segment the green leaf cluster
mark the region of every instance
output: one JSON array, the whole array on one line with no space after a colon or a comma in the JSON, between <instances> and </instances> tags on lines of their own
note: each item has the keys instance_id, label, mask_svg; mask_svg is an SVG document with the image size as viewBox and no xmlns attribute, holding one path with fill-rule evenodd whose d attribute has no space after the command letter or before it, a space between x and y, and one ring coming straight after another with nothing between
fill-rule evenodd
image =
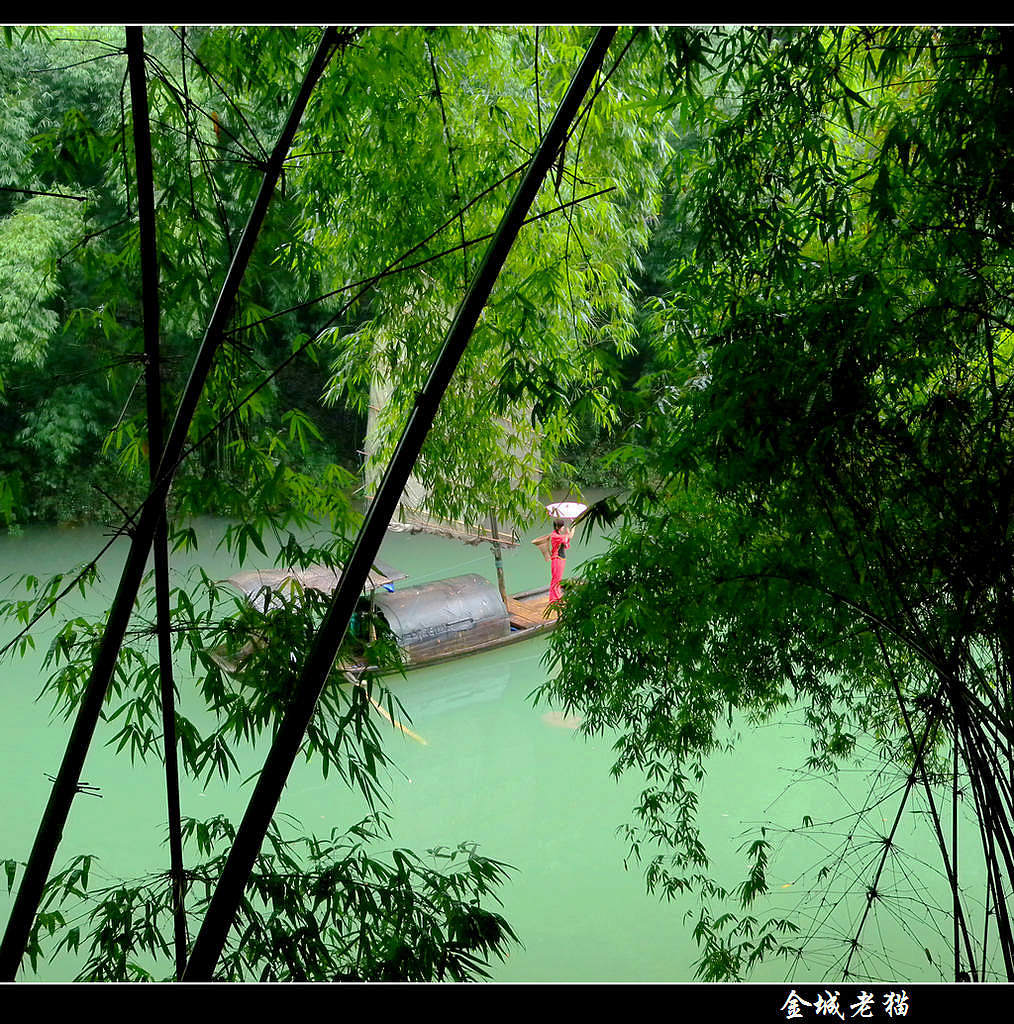
<instances>
[{"instance_id":1,"label":"green leaf cluster","mask_svg":"<svg viewBox=\"0 0 1014 1024\"><path fill-rule=\"evenodd\" d=\"M646 303L642 327L654 345L621 410L622 442L613 457L632 485L613 544L566 593L562 628L553 635L551 661L559 674L540 691L557 706L585 715L585 730L616 732L616 772L642 771L647 784L629 837L634 854L659 849L646 868L649 886L667 895L690 891L700 897L701 976L738 978L771 952L797 953L782 937L790 918L759 929L745 909L768 889L757 861L737 888L713 880L697 820L699 784L733 717L750 723L799 713L811 732L810 768L833 773L869 745L929 802L943 857L948 856L930 785L955 781L947 761L953 751L974 792L985 851L1007 842L1014 807L1006 782L1011 761L1011 443L1011 205L1010 38L999 28L804 28L672 32L667 43L675 66L693 51L700 77L677 80L672 103L698 133L677 149L668 171L680 219L658 243L669 260L665 287ZM989 971L986 942L967 939L960 952L975 970ZM986 898L1004 899L1009 871L994 861ZM999 944L1009 950L1011 933L1000 923Z\"/></svg>"},{"instance_id":2,"label":"green leaf cluster","mask_svg":"<svg viewBox=\"0 0 1014 1024\"><path fill-rule=\"evenodd\" d=\"M466 981L486 976L485 966L493 957L504 958L517 938L501 915L482 904L496 901L495 891L508 877L509 866L480 856L473 846L431 850L427 859L399 848L380 855L372 850L386 834L382 819L374 815L343 832L334 829L327 838L303 835L295 820L270 830L265 851L258 858L221 963L219 978L226 981ZM82 855L50 879L29 952L33 968L59 932L53 951L86 952L77 981L163 981L164 961L171 956L172 900L164 875L127 881L88 880L94 857ZM202 919L236 830L225 818L183 820L184 839L197 855L187 872L188 912L194 923ZM10 889L19 869L14 861L4 861Z\"/></svg>"}]
</instances>

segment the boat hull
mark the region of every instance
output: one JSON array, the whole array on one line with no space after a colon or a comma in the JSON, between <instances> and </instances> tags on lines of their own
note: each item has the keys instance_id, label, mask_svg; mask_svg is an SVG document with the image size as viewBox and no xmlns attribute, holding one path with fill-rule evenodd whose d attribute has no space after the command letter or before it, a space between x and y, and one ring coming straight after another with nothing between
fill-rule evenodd
<instances>
[{"instance_id":1,"label":"boat hull","mask_svg":"<svg viewBox=\"0 0 1014 1024\"><path fill-rule=\"evenodd\" d=\"M404 651L405 660L401 670L394 668L381 669L377 667L358 664L345 666L346 673L354 680L369 671L381 675L390 675L445 663L506 647L541 636L545 636L557 626L556 611L549 606L548 597L549 587L542 587L507 597L507 610L511 628L509 634L469 643L467 638L461 638L453 649L440 650Z\"/></svg>"}]
</instances>

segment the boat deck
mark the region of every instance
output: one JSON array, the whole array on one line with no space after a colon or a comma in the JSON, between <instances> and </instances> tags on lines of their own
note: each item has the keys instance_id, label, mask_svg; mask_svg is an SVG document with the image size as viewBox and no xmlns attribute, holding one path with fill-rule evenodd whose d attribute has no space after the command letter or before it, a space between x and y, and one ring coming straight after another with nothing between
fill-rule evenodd
<instances>
[{"instance_id":1,"label":"boat deck","mask_svg":"<svg viewBox=\"0 0 1014 1024\"><path fill-rule=\"evenodd\" d=\"M512 626L522 629L544 624L548 621L555 621L557 614L556 610L549 605L548 594L543 593L519 600L512 597L507 597L507 609Z\"/></svg>"}]
</instances>

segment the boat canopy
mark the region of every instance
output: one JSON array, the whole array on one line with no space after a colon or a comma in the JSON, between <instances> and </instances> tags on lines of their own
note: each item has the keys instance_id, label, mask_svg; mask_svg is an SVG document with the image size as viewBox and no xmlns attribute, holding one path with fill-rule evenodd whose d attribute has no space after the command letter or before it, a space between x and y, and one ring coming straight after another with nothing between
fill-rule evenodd
<instances>
[{"instance_id":1,"label":"boat canopy","mask_svg":"<svg viewBox=\"0 0 1014 1024\"><path fill-rule=\"evenodd\" d=\"M393 632L400 646L412 660L471 647L489 640L509 635L510 623L507 610L496 586L478 574L467 574L448 579L399 589L392 592L377 589L372 596L373 606Z\"/></svg>"},{"instance_id":2,"label":"boat canopy","mask_svg":"<svg viewBox=\"0 0 1014 1024\"><path fill-rule=\"evenodd\" d=\"M311 589L330 595L336 588L341 578L341 566L314 565L305 569L289 568L244 571L228 578L228 582L246 594L251 603L262 604L264 612L283 603L277 596L277 592ZM369 593L407 578L408 574L399 571L383 562L375 561L369 573L363 593Z\"/></svg>"}]
</instances>

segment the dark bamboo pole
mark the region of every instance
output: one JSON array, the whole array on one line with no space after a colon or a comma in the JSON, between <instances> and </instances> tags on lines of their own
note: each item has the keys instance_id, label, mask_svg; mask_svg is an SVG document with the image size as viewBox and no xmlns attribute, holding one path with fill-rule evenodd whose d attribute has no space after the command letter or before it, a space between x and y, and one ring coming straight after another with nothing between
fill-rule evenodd
<instances>
[{"instance_id":1,"label":"dark bamboo pole","mask_svg":"<svg viewBox=\"0 0 1014 1024\"><path fill-rule=\"evenodd\" d=\"M960 876L959 870L958 831L958 783L959 761L959 739L956 713L952 718L953 767L952 788L951 792L952 810L951 860L956 883ZM959 916L961 912L958 884L952 886L952 937L954 982L961 981L961 957ZM986 966L985 960L983 966L984 970Z\"/></svg>"},{"instance_id":2,"label":"dark bamboo pole","mask_svg":"<svg viewBox=\"0 0 1014 1024\"><path fill-rule=\"evenodd\" d=\"M308 101L338 42L338 30L329 26L321 39L276 145L265 166L261 186L223 284L193 366L159 464L157 480L143 506L131 536L131 543L89 680L15 900L0 949L0 981L15 980L46 883L78 785L83 765L115 666L167 494L185 446L190 424L216 353L231 316L234 303L285 160Z\"/></svg>"},{"instance_id":3,"label":"dark bamboo pole","mask_svg":"<svg viewBox=\"0 0 1014 1024\"><path fill-rule=\"evenodd\" d=\"M992 890L997 933L1008 981L1014 980L1014 933L1008 908L1008 893L1014 874L1014 829L1011 824L1011 794L1002 795L996 782L1005 778L998 757L992 753L994 746L982 729L982 724L969 715L963 713L960 732L963 740L963 756L969 783L975 802L975 819L978 826L987 872L987 887ZM983 953L983 980L985 980L985 957ZM1005 867L1008 885L1004 884L1003 871ZM979 978L973 973L973 981Z\"/></svg>"},{"instance_id":4,"label":"dark bamboo pole","mask_svg":"<svg viewBox=\"0 0 1014 1024\"><path fill-rule=\"evenodd\" d=\"M302 671L262 769L198 935L184 975L185 982L211 980L282 791L321 692L327 680L356 605L400 497L445 392L514 241L588 89L605 56L616 28L600 28L588 49L555 116L526 171L452 323L424 388L419 394L382 481L369 508L326 615L313 640Z\"/></svg>"},{"instance_id":5,"label":"dark bamboo pole","mask_svg":"<svg viewBox=\"0 0 1014 1024\"><path fill-rule=\"evenodd\" d=\"M499 542L499 537L498 522L494 512L491 511L490 516L491 531L493 536L492 547L499 591L505 606L507 605L507 594L503 566L501 546Z\"/></svg>"},{"instance_id":6,"label":"dark bamboo pole","mask_svg":"<svg viewBox=\"0 0 1014 1024\"><path fill-rule=\"evenodd\" d=\"M142 317L144 341L150 484L156 485L164 441L161 383L159 274L151 141L146 78L143 28L126 27L127 50L133 124L142 288ZM175 954L177 978L181 975L185 965L188 946L185 911L185 890L175 718L175 693L172 657L167 515L164 501L156 523L153 550L156 602L156 623L162 719Z\"/></svg>"}]
</instances>

